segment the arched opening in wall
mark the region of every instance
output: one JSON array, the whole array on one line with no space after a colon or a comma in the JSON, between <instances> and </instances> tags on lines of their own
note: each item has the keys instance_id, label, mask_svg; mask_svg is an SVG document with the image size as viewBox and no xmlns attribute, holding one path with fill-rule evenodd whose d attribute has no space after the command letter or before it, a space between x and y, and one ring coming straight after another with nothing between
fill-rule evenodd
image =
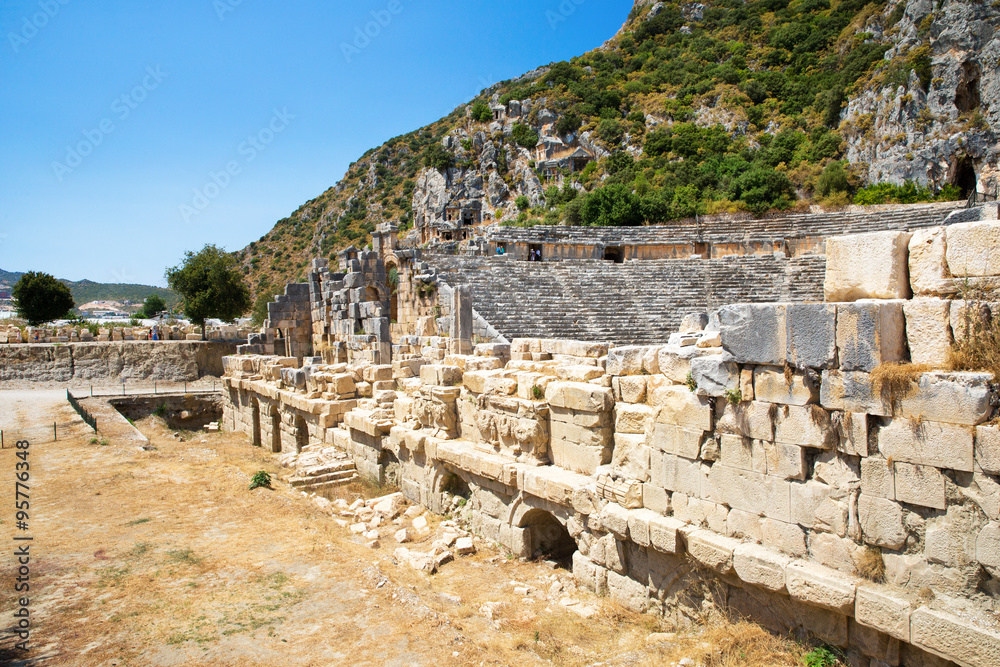
<instances>
[{"instance_id":1,"label":"arched opening in wall","mask_svg":"<svg viewBox=\"0 0 1000 667\"><path fill-rule=\"evenodd\" d=\"M466 505L471 498L472 492L467 482L455 473L449 471L445 471L440 481L440 492L442 508L442 512L450 514L456 512Z\"/></svg>"},{"instance_id":2,"label":"arched opening in wall","mask_svg":"<svg viewBox=\"0 0 1000 667\"><path fill-rule=\"evenodd\" d=\"M617 264L623 263L623 250L619 247L607 247L604 251L604 260L613 262Z\"/></svg>"},{"instance_id":3,"label":"arched opening in wall","mask_svg":"<svg viewBox=\"0 0 1000 667\"><path fill-rule=\"evenodd\" d=\"M261 447L261 434L260 409L258 400L255 398L251 400L252 439L252 445L256 447Z\"/></svg>"},{"instance_id":4,"label":"arched opening in wall","mask_svg":"<svg viewBox=\"0 0 1000 667\"><path fill-rule=\"evenodd\" d=\"M398 322L398 296L400 279L398 267L395 263L389 263L386 267L387 282L390 296L390 322Z\"/></svg>"},{"instance_id":5,"label":"arched opening in wall","mask_svg":"<svg viewBox=\"0 0 1000 667\"><path fill-rule=\"evenodd\" d=\"M527 528L530 551L533 557L554 561L565 567L571 567L572 554L577 550L577 545L564 526L549 512L539 509L532 509L523 516L518 527Z\"/></svg>"},{"instance_id":6,"label":"arched opening in wall","mask_svg":"<svg viewBox=\"0 0 1000 667\"><path fill-rule=\"evenodd\" d=\"M279 453L282 451L281 440L281 418L277 407L272 405L270 413L271 421L271 449L272 453Z\"/></svg>"},{"instance_id":7,"label":"arched opening in wall","mask_svg":"<svg viewBox=\"0 0 1000 667\"><path fill-rule=\"evenodd\" d=\"M962 190L963 197L968 197L978 189L978 180L972 159L968 157L963 157L953 165L951 178L949 179L951 183Z\"/></svg>"},{"instance_id":8,"label":"arched opening in wall","mask_svg":"<svg viewBox=\"0 0 1000 667\"><path fill-rule=\"evenodd\" d=\"M304 417L298 414L295 419L295 433L296 453L301 453L305 447L307 447L309 443L309 438L308 425Z\"/></svg>"},{"instance_id":9,"label":"arched opening in wall","mask_svg":"<svg viewBox=\"0 0 1000 667\"><path fill-rule=\"evenodd\" d=\"M390 487L398 487L401 481L401 465L396 455L392 452L384 449L381 453L379 462L383 484Z\"/></svg>"},{"instance_id":10,"label":"arched opening in wall","mask_svg":"<svg viewBox=\"0 0 1000 667\"><path fill-rule=\"evenodd\" d=\"M969 112L979 108L981 104L980 91L980 72L978 67L974 64L970 62L965 62L962 68L962 78L956 90L955 105L960 112Z\"/></svg>"},{"instance_id":11,"label":"arched opening in wall","mask_svg":"<svg viewBox=\"0 0 1000 667\"><path fill-rule=\"evenodd\" d=\"M380 301L378 291L374 286L369 285L365 291L365 302L376 302Z\"/></svg>"}]
</instances>

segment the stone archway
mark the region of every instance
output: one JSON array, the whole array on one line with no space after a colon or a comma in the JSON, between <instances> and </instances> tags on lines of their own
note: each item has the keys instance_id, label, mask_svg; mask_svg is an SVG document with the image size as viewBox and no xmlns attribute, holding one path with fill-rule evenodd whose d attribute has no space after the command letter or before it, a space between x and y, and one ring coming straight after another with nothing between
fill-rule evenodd
<instances>
[{"instance_id":1,"label":"stone archway","mask_svg":"<svg viewBox=\"0 0 1000 667\"><path fill-rule=\"evenodd\" d=\"M564 525L551 513L543 509L533 508L524 513L517 523L517 527L526 529L525 537L528 551L530 556L555 561L565 566L569 566L573 554L578 548L576 543Z\"/></svg>"},{"instance_id":2,"label":"stone archway","mask_svg":"<svg viewBox=\"0 0 1000 667\"><path fill-rule=\"evenodd\" d=\"M295 418L295 449L296 453L301 453L305 447L309 446L309 438L308 425L305 419L302 415L297 415Z\"/></svg>"}]
</instances>

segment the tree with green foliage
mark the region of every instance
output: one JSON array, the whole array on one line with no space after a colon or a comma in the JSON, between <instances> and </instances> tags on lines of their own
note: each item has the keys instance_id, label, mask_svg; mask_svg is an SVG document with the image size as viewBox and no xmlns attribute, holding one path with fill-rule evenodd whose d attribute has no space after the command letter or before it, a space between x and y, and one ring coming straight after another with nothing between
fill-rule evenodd
<instances>
[{"instance_id":1,"label":"tree with green foliage","mask_svg":"<svg viewBox=\"0 0 1000 667\"><path fill-rule=\"evenodd\" d=\"M453 166L454 161L454 157L441 143L434 143L425 150L423 156L423 163L425 167L436 169L440 172L444 172Z\"/></svg>"},{"instance_id":2,"label":"tree with green foliage","mask_svg":"<svg viewBox=\"0 0 1000 667\"><path fill-rule=\"evenodd\" d=\"M527 196L521 195L515 199L515 204L520 211L526 211L530 206L530 201Z\"/></svg>"},{"instance_id":3,"label":"tree with green foliage","mask_svg":"<svg viewBox=\"0 0 1000 667\"><path fill-rule=\"evenodd\" d=\"M34 326L65 317L75 305L69 287L49 274L38 272L29 272L24 274L14 286L12 292L15 309L19 316Z\"/></svg>"},{"instance_id":4,"label":"tree with green foliage","mask_svg":"<svg viewBox=\"0 0 1000 667\"><path fill-rule=\"evenodd\" d=\"M166 311L166 304L164 300L157 295L150 295L144 302L141 312L146 319L151 319L161 312Z\"/></svg>"},{"instance_id":5,"label":"tree with green foliage","mask_svg":"<svg viewBox=\"0 0 1000 667\"><path fill-rule=\"evenodd\" d=\"M534 148L538 144L539 138L538 133L529 126L521 123L516 123L512 130L512 137L518 145L529 150Z\"/></svg>"},{"instance_id":6,"label":"tree with green foliage","mask_svg":"<svg viewBox=\"0 0 1000 667\"><path fill-rule=\"evenodd\" d=\"M643 222L640 198L628 186L621 184L612 184L594 191L587 196L582 204L581 213L584 224L590 226L640 226Z\"/></svg>"},{"instance_id":7,"label":"tree with green foliage","mask_svg":"<svg viewBox=\"0 0 1000 667\"><path fill-rule=\"evenodd\" d=\"M830 196L836 193L845 193L851 190L847 172L844 167L843 163L838 161L833 161L826 166L820 176L817 186L817 193L824 197Z\"/></svg>"},{"instance_id":8,"label":"tree with green foliage","mask_svg":"<svg viewBox=\"0 0 1000 667\"><path fill-rule=\"evenodd\" d=\"M194 323L201 326L203 337L205 333L205 319L217 318L227 321L232 321L247 312L251 306L250 292L244 282L242 273L233 255L209 243L198 253L186 252L183 263L166 271L165 276L171 288L182 296L184 314Z\"/></svg>"},{"instance_id":9,"label":"tree with green foliage","mask_svg":"<svg viewBox=\"0 0 1000 667\"><path fill-rule=\"evenodd\" d=\"M274 291L270 285L264 285L260 290L252 308L251 316L253 325L257 327L261 326L268 317L268 311L267 306L275 299Z\"/></svg>"},{"instance_id":10,"label":"tree with green foliage","mask_svg":"<svg viewBox=\"0 0 1000 667\"><path fill-rule=\"evenodd\" d=\"M474 121L481 122L491 122L493 119L493 113L489 106L484 102L482 100L475 102L471 110L471 116Z\"/></svg>"}]
</instances>

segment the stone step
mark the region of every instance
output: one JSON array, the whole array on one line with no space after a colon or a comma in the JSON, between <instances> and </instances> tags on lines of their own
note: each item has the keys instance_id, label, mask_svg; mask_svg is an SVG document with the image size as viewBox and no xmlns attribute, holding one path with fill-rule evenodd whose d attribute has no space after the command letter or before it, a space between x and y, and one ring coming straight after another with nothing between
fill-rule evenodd
<instances>
[{"instance_id":1,"label":"stone step","mask_svg":"<svg viewBox=\"0 0 1000 667\"><path fill-rule=\"evenodd\" d=\"M291 486L298 489L308 487L326 484L346 483L357 476L357 472L353 465L348 469L329 473L304 476L291 477L288 481Z\"/></svg>"}]
</instances>

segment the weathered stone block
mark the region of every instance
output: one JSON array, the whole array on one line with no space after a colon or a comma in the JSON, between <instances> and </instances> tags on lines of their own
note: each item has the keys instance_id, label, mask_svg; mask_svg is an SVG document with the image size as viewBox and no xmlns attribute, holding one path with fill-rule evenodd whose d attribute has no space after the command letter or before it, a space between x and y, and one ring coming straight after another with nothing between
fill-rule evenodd
<instances>
[{"instance_id":1,"label":"weathered stone block","mask_svg":"<svg viewBox=\"0 0 1000 667\"><path fill-rule=\"evenodd\" d=\"M646 434L646 444L650 447L668 454L677 455L693 460L699 458L705 437L705 431L687 429L669 424L651 423Z\"/></svg>"},{"instance_id":2,"label":"weathered stone block","mask_svg":"<svg viewBox=\"0 0 1000 667\"><path fill-rule=\"evenodd\" d=\"M679 531L686 525L674 518L657 516L649 519L650 544L658 551L670 554L676 554L683 550Z\"/></svg>"},{"instance_id":3,"label":"weathered stone block","mask_svg":"<svg viewBox=\"0 0 1000 667\"><path fill-rule=\"evenodd\" d=\"M861 459L861 492L868 496L890 499L895 500L895 485L893 469L887 460L877 457L870 457Z\"/></svg>"},{"instance_id":4,"label":"weathered stone block","mask_svg":"<svg viewBox=\"0 0 1000 667\"><path fill-rule=\"evenodd\" d=\"M643 346L625 346L613 348L608 351L607 364L607 374L614 376L622 376L643 375L643 358L650 348Z\"/></svg>"},{"instance_id":5,"label":"weathered stone block","mask_svg":"<svg viewBox=\"0 0 1000 667\"><path fill-rule=\"evenodd\" d=\"M824 286L826 302L850 302L862 299L908 299L911 295L908 271L908 247L911 236L909 232L888 231L866 234L829 237L826 243L827 271Z\"/></svg>"},{"instance_id":6,"label":"weathered stone block","mask_svg":"<svg viewBox=\"0 0 1000 667\"><path fill-rule=\"evenodd\" d=\"M794 561L787 566L785 572L786 584L789 594L794 599L809 604L826 608L845 615L853 612L857 583L854 579L838 571L817 564L801 561Z\"/></svg>"},{"instance_id":7,"label":"weathered stone block","mask_svg":"<svg viewBox=\"0 0 1000 667\"><path fill-rule=\"evenodd\" d=\"M657 366L660 374L664 375L671 382L677 384L684 384L687 377L691 372L691 359L711 354L715 351L694 346L682 347L675 345L668 345L657 349Z\"/></svg>"},{"instance_id":8,"label":"weathered stone block","mask_svg":"<svg viewBox=\"0 0 1000 667\"><path fill-rule=\"evenodd\" d=\"M946 228L947 242L946 254L949 272L956 277L983 277L1000 275L1000 224L993 222L972 222L951 225Z\"/></svg>"},{"instance_id":9,"label":"weathered stone block","mask_svg":"<svg viewBox=\"0 0 1000 667\"><path fill-rule=\"evenodd\" d=\"M945 229L941 227L914 231L909 244L909 269L911 289L915 295L926 296L939 296L954 294L957 288L948 269L946 254L947 250Z\"/></svg>"},{"instance_id":10,"label":"weathered stone block","mask_svg":"<svg viewBox=\"0 0 1000 667\"><path fill-rule=\"evenodd\" d=\"M611 389L591 384L567 382L552 382L546 389L545 396L548 403L553 406L588 412L598 412L610 410L613 404L613 394Z\"/></svg>"},{"instance_id":11,"label":"weathered stone block","mask_svg":"<svg viewBox=\"0 0 1000 667\"><path fill-rule=\"evenodd\" d=\"M644 547L651 547L650 536L650 521L657 519L659 515L647 509L636 509L628 511L628 528L630 539L637 544Z\"/></svg>"},{"instance_id":12,"label":"weathered stone block","mask_svg":"<svg viewBox=\"0 0 1000 667\"><path fill-rule=\"evenodd\" d=\"M949 357L953 341L950 320L950 301L933 298L920 298L904 303L904 310L906 325L906 334L912 362L916 364L925 364L937 368L946 368L949 363Z\"/></svg>"},{"instance_id":13,"label":"weathered stone block","mask_svg":"<svg viewBox=\"0 0 1000 667\"><path fill-rule=\"evenodd\" d=\"M788 363L798 368L827 369L835 366L837 358L836 321L836 306L832 304L791 304L786 307L787 348L786 357Z\"/></svg>"},{"instance_id":14,"label":"weathered stone block","mask_svg":"<svg viewBox=\"0 0 1000 667\"><path fill-rule=\"evenodd\" d=\"M788 482L753 471L741 470L717 462L711 468L708 479L709 489L704 497L714 502L725 504L732 508L751 513L766 516L786 523L790 521L790 500Z\"/></svg>"},{"instance_id":15,"label":"weathered stone block","mask_svg":"<svg viewBox=\"0 0 1000 667\"><path fill-rule=\"evenodd\" d=\"M765 546L795 557L806 557L807 551L805 533L801 527L786 521L780 521L766 518L761 521L761 528L762 542Z\"/></svg>"},{"instance_id":16,"label":"weathered stone block","mask_svg":"<svg viewBox=\"0 0 1000 667\"><path fill-rule=\"evenodd\" d=\"M764 441L754 441L762 449L766 458L766 474L787 480L804 480L807 474L806 451L802 446Z\"/></svg>"},{"instance_id":17,"label":"weathered stone block","mask_svg":"<svg viewBox=\"0 0 1000 667\"><path fill-rule=\"evenodd\" d=\"M615 431L619 433L642 434L646 432L647 424L651 424L656 413L655 409L645 405L621 403L616 405L615 412Z\"/></svg>"},{"instance_id":18,"label":"weathered stone block","mask_svg":"<svg viewBox=\"0 0 1000 667\"><path fill-rule=\"evenodd\" d=\"M977 426L975 440L975 460L985 473L996 475L1000 473L1000 428L993 426Z\"/></svg>"},{"instance_id":19,"label":"weathered stone block","mask_svg":"<svg viewBox=\"0 0 1000 667\"><path fill-rule=\"evenodd\" d=\"M721 574L727 574L733 572L733 554L739 542L707 530L696 530L687 535L687 549L693 558L702 565Z\"/></svg>"},{"instance_id":20,"label":"weathered stone block","mask_svg":"<svg viewBox=\"0 0 1000 667\"><path fill-rule=\"evenodd\" d=\"M993 568L994 572L1000 568L1000 523L992 522L982 529L977 537L976 546L976 557L978 561L988 568Z\"/></svg>"},{"instance_id":21,"label":"weathered stone block","mask_svg":"<svg viewBox=\"0 0 1000 667\"><path fill-rule=\"evenodd\" d=\"M629 511L615 503L608 503L601 511L599 516L601 525L603 529L613 534L620 540L624 540L628 539Z\"/></svg>"},{"instance_id":22,"label":"weathered stone block","mask_svg":"<svg viewBox=\"0 0 1000 667\"><path fill-rule=\"evenodd\" d=\"M719 323L723 348L735 358L736 363L749 364L783 365L787 358L786 304L739 304L722 307L715 315Z\"/></svg>"},{"instance_id":23,"label":"weathered stone block","mask_svg":"<svg viewBox=\"0 0 1000 667\"><path fill-rule=\"evenodd\" d=\"M895 500L911 504L943 510L946 506L945 499L945 487L944 476L937 468L901 462L895 462L894 466L895 478Z\"/></svg>"},{"instance_id":24,"label":"weathered stone block","mask_svg":"<svg viewBox=\"0 0 1000 667\"><path fill-rule=\"evenodd\" d=\"M956 424L975 425L987 421L992 414L991 391L992 376L987 373L925 373L920 376L917 389L900 399L898 413L902 416Z\"/></svg>"},{"instance_id":25,"label":"weathered stone block","mask_svg":"<svg viewBox=\"0 0 1000 667\"><path fill-rule=\"evenodd\" d=\"M849 304L838 304L837 327L837 342L842 370L870 372L881 363L904 360L906 355L905 320L902 301L863 301Z\"/></svg>"},{"instance_id":26,"label":"weathered stone block","mask_svg":"<svg viewBox=\"0 0 1000 667\"><path fill-rule=\"evenodd\" d=\"M967 667L982 667L988 665L1000 665L1000 631L982 624L976 624L965 617L961 617L943 610L923 607L912 612L910 619L911 642L918 647Z\"/></svg>"},{"instance_id":27,"label":"weathered stone block","mask_svg":"<svg viewBox=\"0 0 1000 667\"><path fill-rule=\"evenodd\" d=\"M734 406L727 401L716 401L715 431L720 434L729 434L761 440L770 441L774 440L774 417L779 407L771 404L760 402L743 402Z\"/></svg>"},{"instance_id":28,"label":"weathered stone block","mask_svg":"<svg viewBox=\"0 0 1000 667\"><path fill-rule=\"evenodd\" d=\"M887 499L872 497L861 493L858 503L859 518L866 543L895 550L902 548L906 540L906 532L903 526L901 507L895 502Z\"/></svg>"},{"instance_id":29,"label":"weathered stone block","mask_svg":"<svg viewBox=\"0 0 1000 667\"><path fill-rule=\"evenodd\" d=\"M858 622L904 642L910 642L910 601L887 587L878 587L868 584L862 584L857 587L855 602L855 617Z\"/></svg>"},{"instance_id":30,"label":"weathered stone block","mask_svg":"<svg viewBox=\"0 0 1000 667\"><path fill-rule=\"evenodd\" d=\"M648 482L650 478L650 463L651 449L645 445L646 439L644 435L638 434L615 433L614 438L615 447L612 456L612 468L626 479Z\"/></svg>"},{"instance_id":31,"label":"weathered stone block","mask_svg":"<svg viewBox=\"0 0 1000 667\"><path fill-rule=\"evenodd\" d=\"M632 376L630 377L615 377L612 381L612 386L616 401L627 403L641 403L645 400L647 387L646 376Z\"/></svg>"},{"instance_id":32,"label":"weathered stone block","mask_svg":"<svg viewBox=\"0 0 1000 667\"><path fill-rule=\"evenodd\" d=\"M792 444L821 449L834 449L837 444L837 433L834 427L829 413L818 406L811 405L807 406L784 406L777 410L775 422L775 442L787 444Z\"/></svg>"},{"instance_id":33,"label":"weathered stone block","mask_svg":"<svg viewBox=\"0 0 1000 667\"><path fill-rule=\"evenodd\" d=\"M884 458L899 461L967 472L972 472L974 455L973 433L970 427L927 421L917 422L906 419L893 419L889 425L882 428L878 434L878 444L879 450Z\"/></svg>"},{"instance_id":34,"label":"weathered stone block","mask_svg":"<svg viewBox=\"0 0 1000 667\"><path fill-rule=\"evenodd\" d=\"M722 354L693 359L691 363L691 372L693 380L697 386L697 393L704 396L719 397L725 396L726 392L738 389L740 381L740 368L735 362L725 360Z\"/></svg>"},{"instance_id":35,"label":"weathered stone block","mask_svg":"<svg viewBox=\"0 0 1000 667\"><path fill-rule=\"evenodd\" d=\"M788 557L756 544L738 544L734 549L733 563L735 571L742 581L775 592L783 592L785 588L785 570L792 560Z\"/></svg>"},{"instance_id":36,"label":"weathered stone block","mask_svg":"<svg viewBox=\"0 0 1000 667\"><path fill-rule=\"evenodd\" d=\"M777 367L759 366L754 369L754 393L756 400L769 403L800 406L818 403L820 398L820 376L812 372L805 373L800 371L786 375L783 369Z\"/></svg>"},{"instance_id":37,"label":"weathered stone block","mask_svg":"<svg viewBox=\"0 0 1000 667\"><path fill-rule=\"evenodd\" d=\"M693 430L707 431L712 430L712 409L710 401L694 394L686 386L670 385L654 387L650 385L651 389L649 399L650 404L660 408L656 418L656 423L671 424Z\"/></svg>"}]
</instances>

